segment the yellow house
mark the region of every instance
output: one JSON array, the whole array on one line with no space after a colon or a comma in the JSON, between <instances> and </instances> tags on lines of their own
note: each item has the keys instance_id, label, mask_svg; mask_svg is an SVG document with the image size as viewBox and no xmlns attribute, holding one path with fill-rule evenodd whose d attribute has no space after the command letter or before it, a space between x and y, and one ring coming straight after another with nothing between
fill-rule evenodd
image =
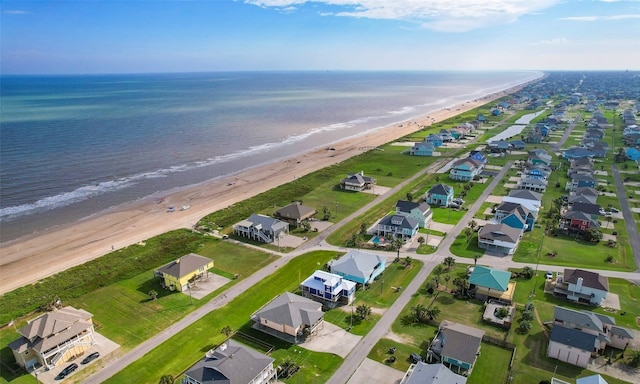
<instances>
[{"instance_id":1,"label":"yellow house","mask_svg":"<svg viewBox=\"0 0 640 384\"><path fill-rule=\"evenodd\" d=\"M165 265L154 271L154 275L163 278L163 286L173 290L184 291L188 289L188 284L208 276L210 269L214 267L213 260L193 253L190 253Z\"/></svg>"},{"instance_id":2,"label":"yellow house","mask_svg":"<svg viewBox=\"0 0 640 384\"><path fill-rule=\"evenodd\" d=\"M73 359L83 354L85 350L90 349L96 342L94 338L94 327L92 321L92 313L68 306L45 314L29 321L26 326L18 330L22 337L9 344L18 365L28 369L38 366L43 366L49 369Z\"/></svg>"}]
</instances>

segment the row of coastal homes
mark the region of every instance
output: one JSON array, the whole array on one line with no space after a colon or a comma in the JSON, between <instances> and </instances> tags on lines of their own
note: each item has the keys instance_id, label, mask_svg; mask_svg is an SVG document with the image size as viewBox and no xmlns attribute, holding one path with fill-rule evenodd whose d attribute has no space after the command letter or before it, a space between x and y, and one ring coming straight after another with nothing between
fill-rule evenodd
<instances>
[{"instance_id":1,"label":"row of coastal homes","mask_svg":"<svg viewBox=\"0 0 640 384\"><path fill-rule=\"evenodd\" d=\"M433 156L435 150L449 142L451 142L462 139L471 133L475 131L475 126L470 123L464 123L450 129L442 129L437 133L433 133L426 136L422 142L415 143L409 151L410 155L417 156Z\"/></svg>"}]
</instances>

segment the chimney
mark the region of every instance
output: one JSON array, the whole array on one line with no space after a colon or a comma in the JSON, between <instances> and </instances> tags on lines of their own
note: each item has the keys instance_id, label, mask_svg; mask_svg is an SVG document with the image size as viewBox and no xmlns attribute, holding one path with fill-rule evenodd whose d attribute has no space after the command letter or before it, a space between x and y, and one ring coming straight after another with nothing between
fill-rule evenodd
<instances>
[{"instance_id":1,"label":"chimney","mask_svg":"<svg viewBox=\"0 0 640 384\"><path fill-rule=\"evenodd\" d=\"M583 279L582 277L578 277L576 284L576 289L577 291L581 291L583 283Z\"/></svg>"}]
</instances>

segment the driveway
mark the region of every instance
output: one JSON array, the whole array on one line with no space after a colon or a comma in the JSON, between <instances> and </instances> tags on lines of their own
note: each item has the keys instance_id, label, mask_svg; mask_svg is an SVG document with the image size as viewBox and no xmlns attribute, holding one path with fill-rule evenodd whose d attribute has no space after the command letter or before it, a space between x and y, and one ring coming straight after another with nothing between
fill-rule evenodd
<instances>
[{"instance_id":1,"label":"driveway","mask_svg":"<svg viewBox=\"0 0 640 384\"><path fill-rule=\"evenodd\" d=\"M318 352L332 353L344 358L346 357L362 338L361 336L356 336L333 324L325 321L318 335L309 340L299 345L306 349Z\"/></svg>"},{"instance_id":2,"label":"driveway","mask_svg":"<svg viewBox=\"0 0 640 384\"><path fill-rule=\"evenodd\" d=\"M358 368L347 383L350 384L368 384L372 383L381 384L396 384L400 382L404 376L404 372L395 369L367 358L366 358Z\"/></svg>"}]
</instances>

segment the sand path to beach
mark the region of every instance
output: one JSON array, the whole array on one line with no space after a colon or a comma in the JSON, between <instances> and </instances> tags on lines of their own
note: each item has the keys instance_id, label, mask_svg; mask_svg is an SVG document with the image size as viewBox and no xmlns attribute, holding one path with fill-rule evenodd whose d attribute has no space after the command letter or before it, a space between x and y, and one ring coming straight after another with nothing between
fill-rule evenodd
<instances>
[{"instance_id":1,"label":"sand path to beach","mask_svg":"<svg viewBox=\"0 0 640 384\"><path fill-rule=\"evenodd\" d=\"M417 119L381 129L373 133L342 141L331 145L335 150L319 149L281 161L257 167L225 179L211 181L165 193L165 202L159 204L151 197L122 205L74 223L57 227L3 244L0 250L0 295L71 267L99 257L115 249L122 248L174 229L192 228L203 216L309 173L347 159L362 152L360 148L373 147L387 143L418 130L423 126L444 120L513 92L523 86L519 86L446 109L439 110ZM168 213L166 208L171 205L176 206L176 212ZM179 211L182 205L190 205L189 210Z\"/></svg>"}]
</instances>

